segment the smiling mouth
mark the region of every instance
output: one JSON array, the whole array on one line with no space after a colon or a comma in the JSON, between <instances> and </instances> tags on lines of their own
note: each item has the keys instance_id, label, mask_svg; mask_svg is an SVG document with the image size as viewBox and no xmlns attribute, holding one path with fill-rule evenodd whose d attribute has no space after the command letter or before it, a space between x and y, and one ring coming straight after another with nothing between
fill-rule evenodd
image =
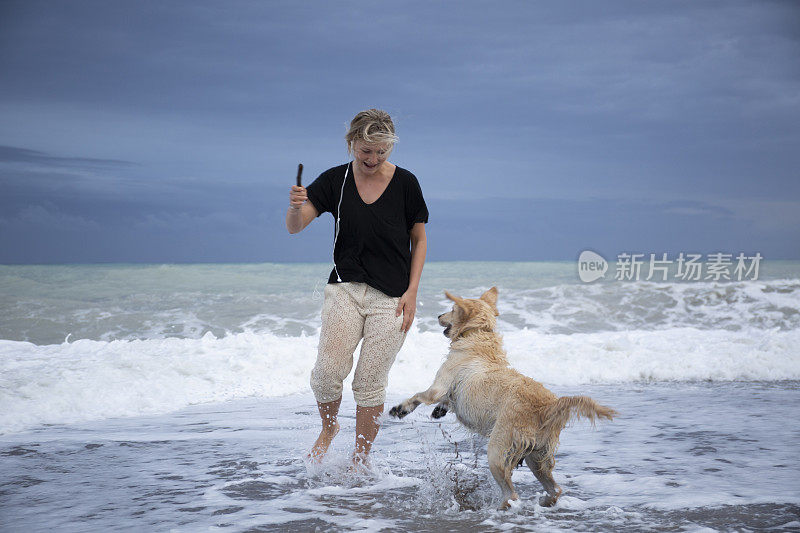
<instances>
[{"instance_id":1,"label":"smiling mouth","mask_svg":"<svg viewBox=\"0 0 800 533\"><path fill-rule=\"evenodd\" d=\"M448 325L443 332L444 335L447 337L450 331L452 326L450 325Z\"/></svg>"}]
</instances>

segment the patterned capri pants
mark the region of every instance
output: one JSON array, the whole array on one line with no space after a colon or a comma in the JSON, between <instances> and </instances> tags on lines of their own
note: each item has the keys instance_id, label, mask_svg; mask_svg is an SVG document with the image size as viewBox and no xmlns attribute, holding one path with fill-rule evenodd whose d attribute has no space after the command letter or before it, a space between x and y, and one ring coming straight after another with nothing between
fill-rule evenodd
<instances>
[{"instance_id":1,"label":"patterned capri pants","mask_svg":"<svg viewBox=\"0 0 800 533\"><path fill-rule=\"evenodd\" d=\"M324 404L341 398L344 380L349 374L353 365L353 354L359 342L363 337L361 349L352 384L356 404L365 408L384 404L389 371L407 335L401 329L404 315L394 316L400 297L391 297L364 283L345 282L341 283L328 283L325 288L320 338L316 363L311 375L311 386L317 401Z\"/></svg>"}]
</instances>

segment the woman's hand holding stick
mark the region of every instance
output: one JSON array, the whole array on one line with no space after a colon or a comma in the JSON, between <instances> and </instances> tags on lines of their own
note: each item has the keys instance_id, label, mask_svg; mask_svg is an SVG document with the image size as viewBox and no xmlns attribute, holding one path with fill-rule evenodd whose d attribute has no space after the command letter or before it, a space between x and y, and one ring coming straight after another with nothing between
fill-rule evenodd
<instances>
[{"instance_id":1,"label":"woman's hand holding stick","mask_svg":"<svg viewBox=\"0 0 800 533\"><path fill-rule=\"evenodd\" d=\"M304 204L307 199L306 191L301 182L302 173L303 169L303 165L299 163L296 181L296 185L291 187L290 198L290 208L298 211L303 204Z\"/></svg>"}]
</instances>

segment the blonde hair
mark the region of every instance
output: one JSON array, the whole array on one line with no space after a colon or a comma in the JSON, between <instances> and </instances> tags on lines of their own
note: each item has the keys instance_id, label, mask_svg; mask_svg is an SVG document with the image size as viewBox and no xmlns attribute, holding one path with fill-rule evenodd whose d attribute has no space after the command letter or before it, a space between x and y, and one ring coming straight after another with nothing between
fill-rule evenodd
<instances>
[{"instance_id":1,"label":"blonde hair","mask_svg":"<svg viewBox=\"0 0 800 533\"><path fill-rule=\"evenodd\" d=\"M393 147L394 143L398 141L393 122L389 114L383 110L373 109L369 109L358 113L351 121L349 130L345 136L348 152L352 154L354 149L354 144L356 140L361 140L367 143L372 144L388 145L389 152Z\"/></svg>"}]
</instances>

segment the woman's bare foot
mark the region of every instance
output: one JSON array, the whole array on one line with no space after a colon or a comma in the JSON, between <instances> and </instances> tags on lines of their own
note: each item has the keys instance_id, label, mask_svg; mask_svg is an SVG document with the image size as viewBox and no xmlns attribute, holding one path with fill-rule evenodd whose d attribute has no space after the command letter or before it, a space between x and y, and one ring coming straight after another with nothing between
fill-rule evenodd
<instances>
[{"instance_id":1,"label":"woman's bare foot","mask_svg":"<svg viewBox=\"0 0 800 533\"><path fill-rule=\"evenodd\" d=\"M312 460L318 462L320 461L327 451L333 439L339 433L339 426L338 422L333 422L333 424L326 425L321 431L317 439L307 457Z\"/></svg>"},{"instance_id":2,"label":"woman's bare foot","mask_svg":"<svg viewBox=\"0 0 800 533\"><path fill-rule=\"evenodd\" d=\"M348 469L349 472L358 475L364 475L370 473L370 463L368 454L362 453L354 452L352 458L352 465Z\"/></svg>"}]
</instances>

